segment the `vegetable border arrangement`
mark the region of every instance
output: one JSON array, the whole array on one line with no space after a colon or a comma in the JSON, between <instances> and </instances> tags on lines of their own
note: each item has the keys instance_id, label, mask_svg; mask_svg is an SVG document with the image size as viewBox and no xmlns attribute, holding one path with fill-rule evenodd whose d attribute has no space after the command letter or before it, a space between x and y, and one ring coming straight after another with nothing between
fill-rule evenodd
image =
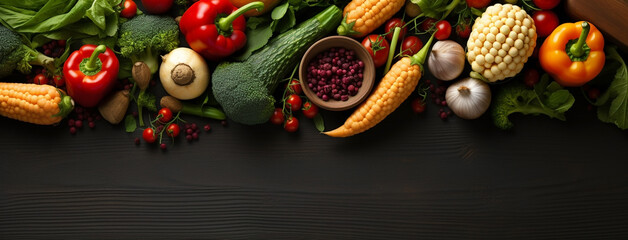
<instances>
[{"instance_id":1,"label":"vegetable border arrangement","mask_svg":"<svg viewBox=\"0 0 628 240\"><path fill-rule=\"evenodd\" d=\"M617 47L605 41L604 36L608 26L597 26L595 22L573 20L555 13L560 0L263 0L141 0L142 12L138 6L139 0L49 0L29 1L8 0L0 2L0 115L28 123L68 128L71 135L86 125L92 129L101 118L113 125L122 124L128 133L142 131L142 139L136 138L135 143L159 144L163 150L181 134L190 142L197 140L201 131L210 131L210 124L202 126L184 120L187 114L215 120L225 125L227 120L246 125L271 124L282 125L286 132L299 131L299 114L311 120L320 132L331 137L349 137L374 128L394 111L412 111L421 115L430 100L439 108L438 116L444 120L452 115L471 120L488 114L497 128L506 130L515 127L509 116L516 113L545 116L563 121L576 101L574 94L583 94L586 104L597 109L598 118L623 130L628 129L628 68ZM317 101L346 101L360 91L365 69L376 69L376 84L361 104L348 110L349 116L342 125L326 130L321 113L330 114L305 96L303 88L316 94ZM358 41L374 61L363 61L354 51L339 47L332 47L312 58L299 75L299 65L309 47L321 39L334 35L345 35ZM408 100L412 109L397 109Z\"/></svg>"}]
</instances>

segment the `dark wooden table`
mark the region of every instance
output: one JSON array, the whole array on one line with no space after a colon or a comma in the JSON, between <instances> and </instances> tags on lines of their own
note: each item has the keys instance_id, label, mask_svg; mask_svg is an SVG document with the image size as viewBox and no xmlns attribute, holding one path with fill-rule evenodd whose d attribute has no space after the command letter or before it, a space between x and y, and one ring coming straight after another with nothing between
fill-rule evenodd
<instances>
[{"instance_id":1,"label":"dark wooden table","mask_svg":"<svg viewBox=\"0 0 628 240\"><path fill-rule=\"evenodd\" d=\"M84 128L75 135L70 134L67 127L36 126L0 117L0 239L369 239L627 239L628 232L628 132L598 121L594 111L588 111L584 99L576 93L576 105L567 114L568 121L563 122L542 117L514 116L515 129L503 132L492 126L489 116L470 121L453 117L444 122L437 117L438 108L430 103L425 113L418 116L412 113L408 101L375 128L351 138L334 139L318 133L312 122L302 117L300 132L291 134L274 125L243 126L232 122L225 128L219 122L186 116L186 120L202 125L212 124L211 133L202 132L199 141L188 143L181 137L165 151L142 142L138 147L133 142L141 133L125 133L124 128L99 121L95 129ZM322 111L328 129L338 126L349 114Z\"/></svg>"}]
</instances>

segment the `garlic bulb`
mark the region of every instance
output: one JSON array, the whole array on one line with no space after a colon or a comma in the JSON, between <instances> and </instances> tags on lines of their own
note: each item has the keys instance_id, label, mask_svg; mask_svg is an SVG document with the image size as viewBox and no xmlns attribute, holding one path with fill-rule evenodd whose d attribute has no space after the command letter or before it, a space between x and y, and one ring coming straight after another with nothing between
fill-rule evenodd
<instances>
[{"instance_id":1,"label":"garlic bulb","mask_svg":"<svg viewBox=\"0 0 628 240\"><path fill-rule=\"evenodd\" d=\"M488 84L481 80L470 78L465 78L449 86L446 92L446 101L450 109L459 117L465 119L475 119L481 116L485 112L487 111L491 101L491 92Z\"/></svg>"},{"instance_id":2,"label":"garlic bulb","mask_svg":"<svg viewBox=\"0 0 628 240\"><path fill-rule=\"evenodd\" d=\"M434 44L428 59L428 67L433 76L441 80L446 81L452 80L458 77L462 72L464 68L466 59L465 55L465 51L461 45L454 41L450 40L446 40L442 41L439 41Z\"/></svg>"}]
</instances>

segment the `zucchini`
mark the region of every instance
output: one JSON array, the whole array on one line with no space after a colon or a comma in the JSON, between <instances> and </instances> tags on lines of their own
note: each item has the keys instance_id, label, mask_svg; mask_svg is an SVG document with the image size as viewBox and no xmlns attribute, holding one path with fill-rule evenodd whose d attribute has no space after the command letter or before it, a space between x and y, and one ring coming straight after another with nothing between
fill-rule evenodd
<instances>
[{"instance_id":1,"label":"zucchini","mask_svg":"<svg viewBox=\"0 0 628 240\"><path fill-rule=\"evenodd\" d=\"M277 87L279 81L289 74L310 45L335 30L342 18L342 11L337 7L333 5L292 29L272 39L266 46L254 53L243 62L224 62L218 65L212 75L212 91L217 101L223 108L227 117L236 122L249 125L265 123L270 118L275 108L275 100L272 95Z\"/></svg>"}]
</instances>

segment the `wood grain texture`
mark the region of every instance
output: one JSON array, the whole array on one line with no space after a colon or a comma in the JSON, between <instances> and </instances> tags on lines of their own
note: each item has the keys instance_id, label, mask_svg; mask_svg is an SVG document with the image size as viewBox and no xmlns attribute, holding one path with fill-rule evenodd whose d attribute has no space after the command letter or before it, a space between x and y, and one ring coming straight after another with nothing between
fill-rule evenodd
<instances>
[{"instance_id":1,"label":"wood grain texture","mask_svg":"<svg viewBox=\"0 0 628 240\"><path fill-rule=\"evenodd\" d=\"M622 0L607 0L601 1L579 0L565 0L565 11L569 14L571 18L578 20L585 20L595 23L595 26L605 33L604 38L612 41L616 44L619 44L625 51L628 50L628 32L625 31L628 27L628 5L628 1Z\"/></svg>"},{"instance_id":2,"label":"wood grain texture","mask_svg":"<svg viewBox=\"0 0 628 240\"><path fill-rule=\"evenodd\" d=\"M625 199L628 195L627 186L610 186L605 190L573 188L573 182L562 185L537 186L527 189L471 189L463 191L432 191L406 194L341 194L294 192L283 192L230 187L166 191L145 189L119 190L115 189L73 192L56 192L13 195L2 200L0 227L1 236L6 239L58 238L92 239L113 236L117 239L129 239L148 238L152 239L193 238L218 239L265 239L269 238L304 239L502 239L506 236L510 239L534 239L545 238L578 239L620 239L628 234L623 222L628 216Z\"/></svg>"},{"instance_id":3,"label":"wood grain texture","mask_svg":"<svg viewBox=\"0 0 628 240\"><path fill-rule=\"evenodd\" d=\"M180 137L163 152L157 145L133 144L141 132L125 133L123 126L113 126L99 120L95 129L83 128L73 137L65 126L36 126L0 117L0 239L446 239L628 239L628 132L598 121L594 111L589 111L578 89L573 89L577 101L564 122L540 116L513 116L514 129L506 132L496 129L487 115L472 121L451 118L444 122L438 118L438 107L430 103L424 115L413 115L408 101L373 129L350 138L334 139L318 133L312 122L302 117L298 133L286 133L276 125L245 126L233 123L223 128L218 122L187 116L185 120L201 125L212 124L211 133L202 133L199 141L188 143ZM331 129L341 125L350 113L322 111L326 128Z\"/></svg>"}]
</instances>

